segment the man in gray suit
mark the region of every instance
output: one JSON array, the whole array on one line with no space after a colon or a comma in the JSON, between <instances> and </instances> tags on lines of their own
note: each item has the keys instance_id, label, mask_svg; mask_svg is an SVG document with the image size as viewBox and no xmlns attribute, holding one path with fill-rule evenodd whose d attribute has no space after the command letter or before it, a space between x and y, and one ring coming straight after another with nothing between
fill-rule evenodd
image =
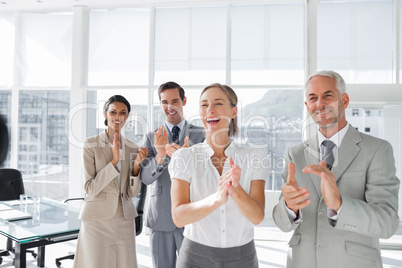
<instances>
[{"instance_id":1,"label":"man in gray suit","mask_svg":"<svg viewBox=\"0 0 402 268\"><path fill-rule=\"evenodd\" d=\"M306 100L305 104L311 116L318 126L318 134L299 145L288 150L286 161L288 165L284 168L283 177L285 184L281 187L282 195L273 212L274 222L284 232L295 230L290 240L287 263L288 267L307 268L321 267L330 268L358 268L383 267L379 246L379 238L390 238L397 230L399 225L398 212L398 201L399 179L395 176L396 171L392 148L388 142L359 132L346 121L345 110L349 103L349 98L345 91L345 83L340 75L332 71L322 71L310 76L305 85Z\"/></svg>"},{"instance_id":2,"label":"man in gray suit","mask_svg":"<svg viewBox=\"0 0 402 268\"><path fill-rule=\"evenodd\" d=\"M183 146L187 147L200 142L204 140L203 128L192 125L185 120L183 114L183 108L186 104L185 92L181 86L174 82L168 82L159 86L158 93L162 109L166 117L166 123L155 131L146 134L143 146L148 148L149 152L148 157L142 164L141 179L147 185L152 184L151 188L150 197L149 208L146 214L146 226L150 228L150 243L153 265L156 268L174 268L176 264L176 258L182 243L183 237L183 228L177 228L173 222L171 212L171 199L170 195L171 187L171 179L168 170L168 165L172 154Z\"/></svg>"}]
</instances>

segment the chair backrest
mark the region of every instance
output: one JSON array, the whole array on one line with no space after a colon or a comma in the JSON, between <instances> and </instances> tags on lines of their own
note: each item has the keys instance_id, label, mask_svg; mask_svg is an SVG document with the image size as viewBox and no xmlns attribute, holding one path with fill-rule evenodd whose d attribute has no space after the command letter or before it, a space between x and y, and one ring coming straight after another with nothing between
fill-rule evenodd
<instances>
[{"instance_id":1,"label":"chair backrest","mask_svg":"<svg viewBox=\"0 0 402 268\"><path fill-rule=\"evenodd\" d=\"M148 186L143 183L142 183L140 191L138 195L134 199L134 204L136 208L138 215L135 219L136 234L137 236L141 234L143 227L143 218L145 201L146 197L147 187Z\"/></svg>"},{"instance_id":2,"label":"chair backrest","mask_svg":"<svg viewBox=\"0 0 402 268\"><path fill-rule=\"evenodd\" d=\"M9 140L8 132L7 127L2 118L0 114L0 166L6 158L8 154Z\"/></svg>"},{"instance_id":3,"label":"chair backrest","mask_svg":"<svg viewBox=\"0 0 402 268\"><path fill-rule=\"evenodd\" d=\"M10 169L6 168L8 169L0 169L0 201L19 199L20 194L21 194L25 193L23 181L21 172L18 170L14 169Z\"/></svg>"}]
</instances>

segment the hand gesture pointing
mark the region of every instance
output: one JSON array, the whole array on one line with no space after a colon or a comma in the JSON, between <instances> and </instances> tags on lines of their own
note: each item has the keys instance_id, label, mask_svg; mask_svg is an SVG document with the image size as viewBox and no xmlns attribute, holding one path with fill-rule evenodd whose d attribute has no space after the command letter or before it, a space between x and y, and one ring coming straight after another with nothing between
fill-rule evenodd
<instances>
[{"instance_id":1,"label":"hand gesture pointing","mask_svg":"<svg viewBox=\"0 0 402 268\"><path fill-rule=\"evenodd\" d=\"M289 163L288 168L288 175L287 182L281 186L281 190L287 206L290 209L297 215L298 215L299 210L305 207L311 203L310 199L306 199L310 194L306 187L299 188L295 177L295 173L296 169L294 163Z\"/></svg>"}]
</instances>

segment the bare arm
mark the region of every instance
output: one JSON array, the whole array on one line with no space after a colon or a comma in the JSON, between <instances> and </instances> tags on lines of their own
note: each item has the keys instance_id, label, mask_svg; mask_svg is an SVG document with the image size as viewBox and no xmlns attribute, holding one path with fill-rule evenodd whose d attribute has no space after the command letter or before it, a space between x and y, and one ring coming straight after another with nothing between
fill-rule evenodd
<instances>
[{"instance_id":1,"label":"bare arm","mask_svg":"<svg viewBox=\"0 0 402 268\"><path fill-rule=\"evenodd\" d=\"M196 202L190 202L190 184L186 181L174 178L173 177L171 188L172 215L175 225L180 228L184 226L192 223L198 221L207 216L223 204L227 202L228 198L228 194L224 187L219 187L217 192L203 199Z\"/></svg>"},{"instance_id":2,"label":"bare arm","mask_svg":"<svg viewBox=\"0 0 402 268\"><path fill-rule=\"evenodd\" d=\"M219 181L219 185L225 188L233 199L242 214L249 220L254 224L258 224L264 219L265 211L265 195L264 191L265 181L261 180L255 180L251 181L250 190L249 195L240 184L241 170L237 165L235 165L232 158L229 158L230 169L228 172L231 176L222 176Z\"/></svg>"},{"instance_id":3,"label":"bare arm","mask_svg":"<svg viewBox=\"0 0 402 268\"><path fill-rule=\"evenodd\" d=\"M265 192L264 194L265 181L261 180L255 180L251 182L250 193L251 194L247 194L241 186L238 187L232 192L230 194L242 214L254 224L256 225L262 222L264 218L265 214Z\"/></svg>"}]
</instances>

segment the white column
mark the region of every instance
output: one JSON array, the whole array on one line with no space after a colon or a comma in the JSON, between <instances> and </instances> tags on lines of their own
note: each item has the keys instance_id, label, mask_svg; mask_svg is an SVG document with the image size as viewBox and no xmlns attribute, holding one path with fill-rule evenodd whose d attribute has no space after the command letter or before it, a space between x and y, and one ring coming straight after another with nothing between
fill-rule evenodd
<instances>
[{"instance_id":1,"label":"white column","mask_svg":"<svg viewBox=\"0 0 402 268\"><path fill-rule=\"evenodd\" d=\"M11 133L9 133L11 141L10 146L10 168L14 168L18 169L18 155L19 147L18 149L19 139L19 124L18 120L19 112L19 92L21 72L21 64L22 60L20 50L21 52L21 23L20 14L16 13L14 16L15 36L15 40L14 43L15 47L14 58L14 78L11 99Z\"/></svg>"},{"instance_id":2,"label":"white column","mask_svg":"<svg viewBox=\"0 0 402 268\"><path fill-rule=\"evenodd\" d=\"M69 131L68 135L70 144L69 149L69 197L84 197L84 186L82 162L82 142L86 139L87 111L87 74L88 68L89 14L88 9L84 6L73 6L73 27L72 50L72 77L70 101L70 109L69 118L65 119L69 121Z\"/></svg>"},{"instance_id":3,"label":"white column","mask_svg":"<svg viewBox=\"0 0 402 268\"><path fill-rule=\"evenodd\" d=\"M310 75L317 72L317 10L318 0L310 0L305 3L305 82ZM304 121L302 133L302 137L303 141L313 136L317 133L317 126L311 118L306 108L303 108L303 117Z\"/></svg>"},{"instance_id":4,"label":"white column","mask_svg":"<svg viewBox=\"0 0 402 268\"><path fill-rule=\"evenodd\" d=\"M384 105L384 115L383 113L384 120L384 129L385 139L390 142L393 148L397 173L397 177L401 180L402 172L402 105ZM402 215L402 191L400 187L399 194L399 215Z\"/></svg>"}]
</instances>

